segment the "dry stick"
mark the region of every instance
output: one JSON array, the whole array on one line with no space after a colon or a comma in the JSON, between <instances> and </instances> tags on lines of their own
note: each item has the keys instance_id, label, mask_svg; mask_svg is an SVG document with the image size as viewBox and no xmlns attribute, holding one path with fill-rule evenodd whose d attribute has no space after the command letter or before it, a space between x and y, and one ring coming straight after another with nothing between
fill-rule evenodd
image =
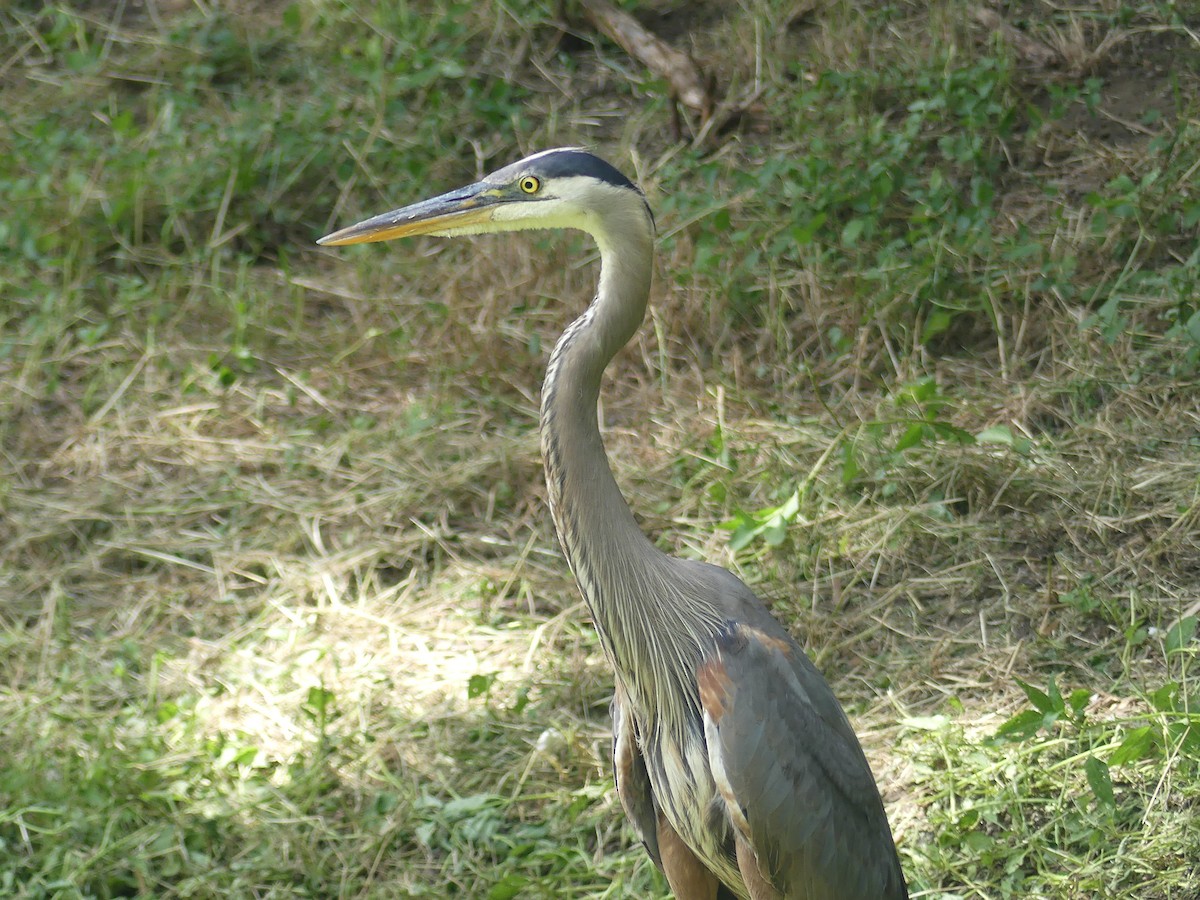
<instances>
[{"instance_id":1,"label":"dry stick","mask_svg":"<svg viewBox=\"0 0 1200 900\"><path fill-rule=\"evenodd\" d=\"M1008 23L994 10L984 7L976 7L972 9L972 17L984 27L1000 34L1003 39L1012 45L1013 49L1029 63L1039 68L1047 68L1061 62L1060 54L1046 45L1029 36L1017 28Z\"/></svg>"},{"instance_id":2,"label":"dry stick","mask_svg":"<svg viewBox=\"0 0 1200 900\"><path fill-rule=\"evenodd\" d=\"M713 102L700 69L689 56L671 47L646 29L632 16L617 8L608 0L579 0L586 15L593 25L623 48L629 54L640 61L656 75L667 81L675 98L685 106L699 113L702 120L707 120L712 112Z\"/></svg>"}]
</instances>

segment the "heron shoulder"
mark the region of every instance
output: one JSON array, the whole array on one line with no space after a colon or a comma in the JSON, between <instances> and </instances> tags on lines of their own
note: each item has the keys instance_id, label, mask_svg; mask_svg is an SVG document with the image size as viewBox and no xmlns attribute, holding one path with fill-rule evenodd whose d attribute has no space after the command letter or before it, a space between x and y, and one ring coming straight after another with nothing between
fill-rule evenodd
<instances>
[{"instance_id":1,"label":"heron shoulder","mask_svg":"<svg viewBox=\"0 0 1200 900\"><path fill-rule=\"evenodd\" d=\"M733 573L719 566L695 560L673 559L680 578L690 582L705 600L715 607L724 622L732 622L749 626L776 639L784 640L799 651L799 646L779 621L772 615L763 602L748 585Z\"/></svg>"}]
</instances>

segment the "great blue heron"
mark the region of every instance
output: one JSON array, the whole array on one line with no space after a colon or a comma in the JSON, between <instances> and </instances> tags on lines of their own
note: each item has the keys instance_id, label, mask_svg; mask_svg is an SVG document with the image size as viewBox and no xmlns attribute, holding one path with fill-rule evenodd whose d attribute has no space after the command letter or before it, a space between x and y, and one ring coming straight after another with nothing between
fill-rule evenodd
<instances>
[{"instance_id":1,"label":"great blue heron","mask_svg":"<svg viewBox=\"0 0 1200 900\"><path fill-rule=\"evenodd\" d=\"M320 239L322 245L343 245L425 234L449 236L543 228L572 228L590 233L600 249L600 281L594 301L563 333L550 356L542 391L541 437L551 512L561 545L615 672L613 754L618 795L648 852L680 900L900 900L908 893L879 793L856 735L829 687L802 650L743 582L720 567L664 555L642 534L612 475L596 421L602 372L643 321L651 282L654 219L643 193L611 165L587 152L567 147L538 153L490 174L478 183L364 221Z\"/></svg>"}]
</instances>

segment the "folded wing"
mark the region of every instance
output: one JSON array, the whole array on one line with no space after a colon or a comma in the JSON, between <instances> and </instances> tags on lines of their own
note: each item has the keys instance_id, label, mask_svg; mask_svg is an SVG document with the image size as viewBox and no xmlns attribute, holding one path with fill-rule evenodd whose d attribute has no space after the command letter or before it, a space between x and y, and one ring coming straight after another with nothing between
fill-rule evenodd
<instances>
[{"instance_id":1,"label":"folded wing","mask_svg":"<svg viewBox=\"0 0 1200 900\"><path fill-rule=\"evenodd\" d=\"M737 834L739 866L754 898L775 896L795 900L905 900L907 892L883 807L864 754L827 684L799 647L789 640L731 622L717 639L715 652L703 661L697 673L711 771Z\"/></svg>"}]
</instances>

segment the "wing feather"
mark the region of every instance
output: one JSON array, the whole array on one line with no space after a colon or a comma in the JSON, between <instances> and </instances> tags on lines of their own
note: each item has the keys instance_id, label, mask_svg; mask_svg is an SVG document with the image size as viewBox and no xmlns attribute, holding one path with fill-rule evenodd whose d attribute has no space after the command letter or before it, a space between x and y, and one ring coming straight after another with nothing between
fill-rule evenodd
<instances>
[{"instance_id":1,"label":"wing feather","mask_svg":"<svg viewBox=\"0 0 1200 900\"><path fill-rule=\"evenodd\" d=\"M711 771L732 823L752 849L763 876L785 897L807 900L902 900L907 894L885 813L867 762L849 724L823 678L794 642L731 622L716 641L716 651L702 662L697 673Z\"/></svg>"},{"instance_id":2,"label":"wing feather","mask_svg":"<svg viewBox=\"0 0 1200 900\"><path fill-rule=\"evenodd\" d=\"M613 725L613 747L614 777L618 795L628 818L656 866L662 871L663 864L657 836L658 815L648 774L637 736L636 723L623 696L623 692L619 686L614 693L610 708Z\"/></svg>"}]
</instances>

